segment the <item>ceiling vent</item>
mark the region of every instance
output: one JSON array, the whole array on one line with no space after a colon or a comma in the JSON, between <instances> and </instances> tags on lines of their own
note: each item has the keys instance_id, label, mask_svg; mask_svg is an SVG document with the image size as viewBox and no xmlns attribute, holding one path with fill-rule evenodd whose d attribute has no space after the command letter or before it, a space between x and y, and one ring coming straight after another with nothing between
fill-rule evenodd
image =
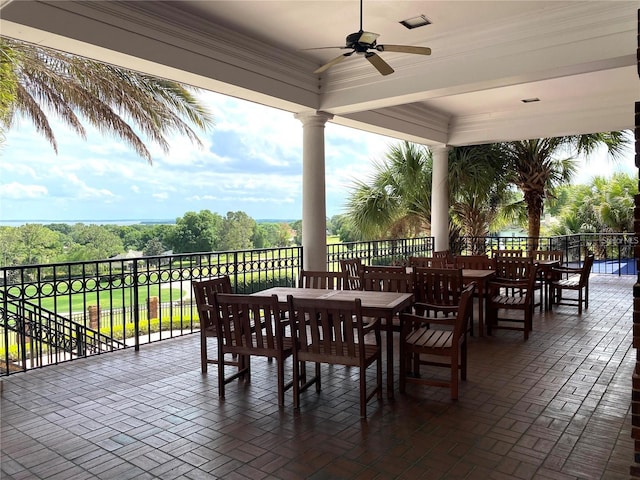
<instances>
[{"instance_id":1,"label":"ceiling vent","mask_svg":"<svg viewBox=\"0 0 640 480\"><path fill-rule=\"evenodd\" d=\"M398 22L408 29L413 29L425 26L432 23L423 15L418 16L414 17Z\"/></svg>"}]
</instances>

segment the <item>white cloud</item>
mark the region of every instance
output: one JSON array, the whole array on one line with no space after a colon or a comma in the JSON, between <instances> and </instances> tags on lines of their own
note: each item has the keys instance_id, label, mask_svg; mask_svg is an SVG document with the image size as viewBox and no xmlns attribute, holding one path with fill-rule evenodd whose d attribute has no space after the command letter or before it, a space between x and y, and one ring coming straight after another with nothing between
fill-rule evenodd
<instances>
[{"instance_id":1,"label":"white cloud","mask_svg":"<svg viewBox=\"0 0 640 480\"><path fill-rule=\"evenodd\" d=\"M48 191L46 187L42 185L28 185L12 182L12 183L0 185L0 198L8 198L16 200L23 199L33 199L46 197Z\"/></svg>"}]
</instances>

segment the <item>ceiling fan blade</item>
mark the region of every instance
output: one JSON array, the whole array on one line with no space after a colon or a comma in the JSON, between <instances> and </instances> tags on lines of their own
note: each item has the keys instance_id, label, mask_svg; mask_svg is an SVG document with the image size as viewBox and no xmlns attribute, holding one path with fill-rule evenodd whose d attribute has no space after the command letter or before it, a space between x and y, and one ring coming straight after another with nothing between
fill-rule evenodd
<instances>
[{"instance_id":1,"label":"ceiling fan blade","mask_svg":"<svg viewBox=\"0 0 640 480\"><path fill-rule=\"evenodd\" d=\"M351 47L343 46L326 46L324 47L319 47L309 48L299 49L299 51L308 51L315 50L334 49L346 49Z\"/></svg>"},{"instance_id":2,"label":"ceiling fan blade","mask_svg":"<svg viewBox=\"0 0 640 480\"><path fill-rule=\"evenodd\" d=\"M408 53L412 54L431 55L431 49L427 47L414 46L402 45L388 45L377 45L375 48L379 51L383 52L384 51L393 52Z\"/></svg>"},{"instance_id":3,"label":"ceiling fan blade","mask_svg":"<svg viewBox=\"0 0 640 480\"><path fill-rule=\"evenodd\" d=\"M388 64L379 56L373 52L367 52L364 57L378 70L380 74L384 75L388 75L394 72L393 68Z\"/></svg>"},{"instance_id":4,"label":"ceiling fan blade","mask_svg":"<svg viewBox=\"0 0 640 480\"><path fill-rule=\"evenodd\" d=\"M355 52L351 52L345 53L333 59L327 63L323 65L314 71L315 74L321 73L325 71L331 67L343 61L348 57L352 55Z\"/></svg>"}]
</instances>

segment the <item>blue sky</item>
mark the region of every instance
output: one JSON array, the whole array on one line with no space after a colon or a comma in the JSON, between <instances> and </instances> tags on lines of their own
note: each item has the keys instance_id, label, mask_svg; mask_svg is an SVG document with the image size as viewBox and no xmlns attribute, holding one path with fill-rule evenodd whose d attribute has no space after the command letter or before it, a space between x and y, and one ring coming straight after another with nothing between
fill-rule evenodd
<instances>
[{"instance_id":1,"label":"blue sky","mask_svg":"<svg viewBox=\"0 0 640 480\"><path fill-rule=\"evenodd\" d=\"M210 133L200 135L205 147L199 148L184 138L171 139L171 151L167 154L152 145L153 166L138 156L126 145L91 129L86 142L62 125L54 124L59 153L55 154L51 146L26 122L18 119L7 133L0 160L0 221L86 221L174 219L189 211L210 210L224 216L228 211L244 211L255 219L301 219L302 124L290 113L207 92L200 97L213 113L216 124ZM372 170L373 161L383 159L388 147L398 140L327 123L325 134L326 146L327 212L329 216L341 213L354 178L365 179ZM595 174L607 176L619 169L635 174L632 151L615 168L601 153L582 163L578 182L585 183Z\"/></svg>"}]
</instances>

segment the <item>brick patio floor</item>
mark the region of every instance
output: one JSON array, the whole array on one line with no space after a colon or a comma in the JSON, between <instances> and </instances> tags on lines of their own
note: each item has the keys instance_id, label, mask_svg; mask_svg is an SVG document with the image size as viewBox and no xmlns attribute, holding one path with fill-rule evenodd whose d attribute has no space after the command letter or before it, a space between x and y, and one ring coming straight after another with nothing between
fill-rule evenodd
<instances>
[{"instance_id":1,"label":"brick patio floor","mask_svg":"<svg viewBox=\"0 0 640 480\"><path fill-rule=\"evenodd\" d=\"M357 369L323 367L323 392L304 392L300 411L293 410L291 395L287 392L285 409L277 409L275 364L254 358L251 384L236 381L227 387L227 400L218 400L215 369L204 376L200 374L199 337L195 335L144 346L137 352L127 350L5 377L1 402L1 479L253 479L626 479L633 460L630 418L631 378L635 355L631 346L633 277L591 276L590 308L579 318L576 308L560 306L551 313L535 314L532 337L525 343L520 332L496 331L493 337L475 337L470 340L468 381L461 383L460 400L451 402L448 389L408 385L406 394L369 402L367 420L359 419Z\"/></svg>"}]
</instances>

